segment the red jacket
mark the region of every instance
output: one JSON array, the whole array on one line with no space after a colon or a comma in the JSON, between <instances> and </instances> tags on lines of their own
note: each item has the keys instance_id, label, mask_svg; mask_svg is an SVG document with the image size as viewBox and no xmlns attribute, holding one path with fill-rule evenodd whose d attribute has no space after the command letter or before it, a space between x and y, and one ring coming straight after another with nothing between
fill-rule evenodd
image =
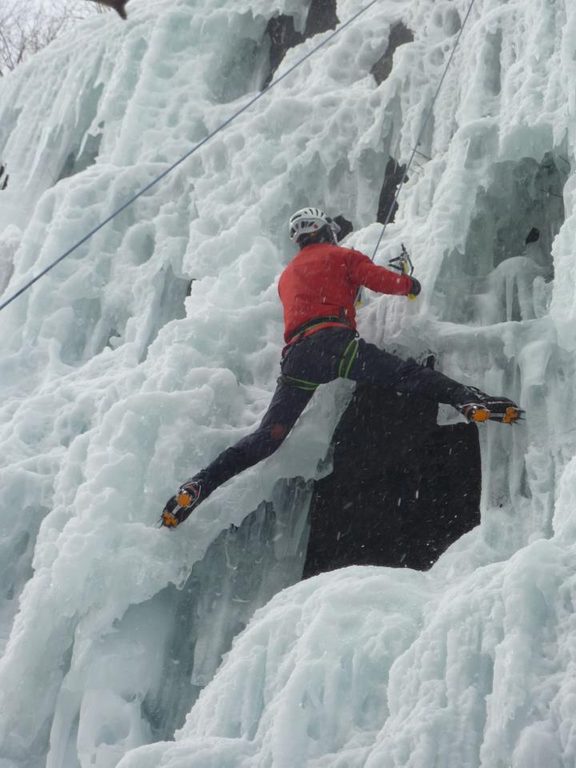
<instances>
[{"instance_id":1,"label":"red jacket","mask_svg":"<svg viewBox=\"0 0 576 768\"><path fill-rule=\"evenodd\" d=\"M324 317L339 317L341 322L331 320L304 331L305 336L327 327L344 325L355 329L355 300L359 286L364 286L376 292L399 295L408 295L412 286L411 278L376 265L365 255L358 251L327 243L307 245L295 257L282 273L278 287L279 294L284 308L285 340L289 344L297 329L309 320Z\"/></svg>"}]
</instances>

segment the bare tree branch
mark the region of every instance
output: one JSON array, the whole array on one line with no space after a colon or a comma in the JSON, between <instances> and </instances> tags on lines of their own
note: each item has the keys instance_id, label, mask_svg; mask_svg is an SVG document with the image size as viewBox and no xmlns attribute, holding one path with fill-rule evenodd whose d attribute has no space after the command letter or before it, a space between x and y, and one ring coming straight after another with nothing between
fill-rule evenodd
<instances>
[{"instance_id":1,"label":"bare tree branch","mask_svg":"<svg viewBox=\"0 0 576 768\"><path fill-rule=\"evenodd\" d=\"M0 9L0 76L11 70L47 45L72 26L75 22L96 12L102 12L112 7L122 18L126 18L126 0L60 0L57 6L50 7L45 4L23 3L19 0L1 0Z\"/></svg>"}]
</instances>

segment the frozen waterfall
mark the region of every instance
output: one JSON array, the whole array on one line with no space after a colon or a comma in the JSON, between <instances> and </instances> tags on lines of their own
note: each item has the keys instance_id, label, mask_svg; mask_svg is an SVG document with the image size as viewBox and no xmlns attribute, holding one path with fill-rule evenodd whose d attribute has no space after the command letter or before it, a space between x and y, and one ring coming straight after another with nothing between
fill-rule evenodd
<instances>
[{"instance_id":1,"label":"frozen waterfall","mask_svg":"<svg viewBox=\"0 0 576 768\"><path fill-rule=\"evenodd\" d=\"M255 427L275 386L283 327L275 281L293 253L285 222L295 209L313 203L355 222L347 243L371 255L379 236L387 167L402 176L471 0L380 0L217 136L0 313L0 767L13 768L573 768L576 763L575 699L576 439L575 393L576 235L576 6L568 0L476 0L376 258L382 265L406 243L424 289L417 302L366 293L359 323L364 338L417 355L432 351L438 368L454 378L520 402L528 417L520 427L481 426L481 524L455 542L429 571L356 565L302 580L314 481L331 474L331 437L353 393L349 381L322 387L278 454L221 487L176 533L157 528L160 509L179 483ZM0 290L9 296L279 76L363 6L350 0L131 0L125 24L112 14L87 20L0 81L0 159L10 179L0 196Z\"/></svg>"}]
</instances>

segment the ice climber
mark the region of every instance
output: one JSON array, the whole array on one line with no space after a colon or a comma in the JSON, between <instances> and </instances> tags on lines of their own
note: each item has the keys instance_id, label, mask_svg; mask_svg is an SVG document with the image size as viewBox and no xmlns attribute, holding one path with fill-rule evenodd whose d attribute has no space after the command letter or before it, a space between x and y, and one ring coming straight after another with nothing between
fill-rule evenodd
<instances>
[{"instance_id":1,"label":"ice climber","mask_svg":"<svg viewBox=\"0 0 576 768\"><path fill-rule=\"evenodd\" d=\"M406 296L419 294L421 286L415 278L374 264L369 257L356 250L339 246L337 238L341 227L319 208L306 208L296 212L289 220L289 236L300 250L280 276L278 290L283 307L285 328L280 377L270 404L258 428L222 453L209 465L183 484L178 491L167 503L162 515L162 525L175 527L185 520L198 505L227 480L271 455L281 445L319 385L341 377L427 398L435 403L446 403L457 409L470 421L494 420L507 423L516 421L522 412L511 400L489 396L476 389L457 382L431 368L420 365L411 359L404 360L360 339L356 331L355 301L359 287L363 286L380 293Z\"/></svg>"}]
</instances>

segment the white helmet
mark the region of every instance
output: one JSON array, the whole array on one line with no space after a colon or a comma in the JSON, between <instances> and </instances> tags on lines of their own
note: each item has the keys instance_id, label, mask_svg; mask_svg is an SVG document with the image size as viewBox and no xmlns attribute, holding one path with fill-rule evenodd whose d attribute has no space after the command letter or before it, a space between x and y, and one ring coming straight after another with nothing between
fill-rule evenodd
<instances>
[{"instance_id":1,"label":"white helmet","mask_svg":"<svg viewBox=\"0 0 576 768\"><path fill-rule=\"evenodd\" d=\"M314 234L324 227L328 226L332 233L334 242L336 242L336 236L340 231L340 227L319 208L308 207L295 212L291 217L289 221L289 235L291 240L297 243L301 236L309 234Z\"/></svg>"}]
</instances>

